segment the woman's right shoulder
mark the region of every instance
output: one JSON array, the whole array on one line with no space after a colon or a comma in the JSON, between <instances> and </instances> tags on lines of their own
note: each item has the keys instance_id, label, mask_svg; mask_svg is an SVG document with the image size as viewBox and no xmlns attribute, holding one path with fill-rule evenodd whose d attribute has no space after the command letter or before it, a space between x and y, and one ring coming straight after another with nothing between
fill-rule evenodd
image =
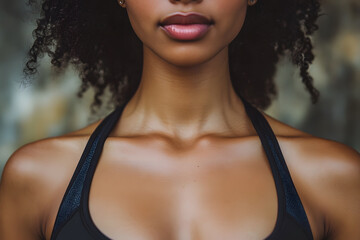
<instances>
[{"instance_id":1,"label":"woman's right shoulder","mask_svg":"<svg viewBox=\"0 0 360 240\"><path fill-rule=\"evenodd\" d=\"M57 168L68 161L66 160L78 152L80 148L86 140L87 136L62 136L60 137L55 137L37 140L26 144L17 149L10 157L6 163L4 169L4 174L15 174L35 176L40 175L44 176L44 169L46 173L53 168Z\"/></svg>"},{"instance_id":2,"label":"woman's right shoulder","mask_svg":"<svg viewBox=\"0 0 360 240\"><path fill-rule=\"evenodd\" d=\"M26 229L33 229L35 233L28 233L31 235L37 235L44 232L49 217L48 213L52 212L56 202L60 201L79 161L92 132L99 122L97 122L82 129L59 136L42 139L32 142L26 144L17 149L10 157L6 163L1 177L0 188L0 231L11 231L11 225L15 226L19 226L19 221L27 225Z\"/></svg>"},{"instance_id":3,"label":"woman's right shoulder","mask_svg":"<svg viewBox=\"0 0 360 240\"><path fill-rule=\"evenodd\" d=\"M83 148L86 144L91 134L98 124L100 122L96 122L81 129L58 136L41 139L28 143L18 148L10 157L5 165L4 173L11 174L17 173L35 175L42 173L47 169L47 172L53 168L58 168L73 158L78 156Z\"/></svg>"},{"instance_id":4,"label":"woman's right shoulder","mask_svg":"<svg viewBox=\"0 0 360 240\"><path fill-rule=\"evenodd\" d=\"M78 162L89 138L96 127L100 122L100 120L81 129L58 136L45 138L28 143L18 148L10 157L6 163L3 172L3 177L8 178L13 178L15 174L17 178L22 178L26 176L29 178L39 178L43 180L50 180L55 177L57 172L63 172L68 168L72 168L72 166Z\"/></svg>"}]
</instances>

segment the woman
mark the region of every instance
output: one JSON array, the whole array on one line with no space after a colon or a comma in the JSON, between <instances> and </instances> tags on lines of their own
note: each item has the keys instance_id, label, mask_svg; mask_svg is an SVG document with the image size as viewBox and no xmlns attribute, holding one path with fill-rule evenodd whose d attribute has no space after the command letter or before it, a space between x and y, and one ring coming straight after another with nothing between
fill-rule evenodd
<instances>
[{"instance_id":1,"label":"woman","mask_svg":"<svg viewBox=\"0 0 360 240\"><path fill-rule=\"evenodd\" d=\"M299 66L302 78L315 103L318 94L307 71L313 57L310 36L317 28L315 23L319 10L319 3L314 0L164 0L119 0L120 8L112 1L65 1L45 0L42 8L43 14L35 31L36 41L31 49L26 71L31 74L36 71L37 57L44 53L49 53L55 66L62 68L71 63L78 67L83 80L82 93L91 85L96 91L94 106L101 105L101 96L107 86L112 93L115 110L105 118L82 129L62 136L44 139L21 147L11 156L5 167L0 188L0 239L57 239L268 239L360 239L360 156L356 151L342 144L312 136L282 123L258 110L266 108L275 92L273 77L279 56L287 52L291 54L293 62Z\"/></svg>"}]
</instances>

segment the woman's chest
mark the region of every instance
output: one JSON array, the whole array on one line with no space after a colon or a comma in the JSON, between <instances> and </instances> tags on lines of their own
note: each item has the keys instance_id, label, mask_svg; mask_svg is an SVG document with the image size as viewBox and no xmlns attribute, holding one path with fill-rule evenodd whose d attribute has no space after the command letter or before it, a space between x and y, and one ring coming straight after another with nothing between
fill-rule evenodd
<instances>
[{"instance_id":1,"label":"woman's chest","mask_svg":"<svg viewBox=\"0 0 360 240\"><path fill-rule=\"evenodd\" d=\"M115 165L108 163L99 164L93 179L89 196L89 212L96 228L106 235L113 239L172 239L176 240L213 239L263 239L271 233L274 228L277 217L277 198L275 185L268 163L259 161L217 162L205 164L194 159L185 164L155 160L150 160L138 167L135 162L128 165Z\"/></svg>"}]
</instances>

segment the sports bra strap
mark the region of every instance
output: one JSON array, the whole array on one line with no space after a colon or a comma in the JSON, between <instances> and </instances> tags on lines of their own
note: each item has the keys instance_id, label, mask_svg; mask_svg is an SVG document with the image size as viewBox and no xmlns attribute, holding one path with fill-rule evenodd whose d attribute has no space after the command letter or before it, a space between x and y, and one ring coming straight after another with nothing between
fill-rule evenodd
<instances>
[{"instance_id":1,"label":"sports bra strap","mask_svg":"<svg viewBox=\"0 0 360 240\"><path fill-rule=\"evenodd\" d=\"M276 185L279 201L279 207L284 206L284 196L285 198L285 202L286 210L303 228L311 237L312 235L311 230L306 213L304 209L295 187L285 161L276 137L266 118L254 107L241 96L240 97L244 104L247 113L256 131L259 136L264 149L269 161L272 172ZM283 214L281 210L279 214Z\"/></svg>"},{"instance_id":2,"label":"sports bra strap","mask_svg":"<svg viewBox=\"0 0 360 240\"><path fill-rule=\"evenodd\" d=\"M99 124L95 130L91 135L89 139L68 186L64 195L65 196L62 201L60 205L58 213L53 227L52 236L56 234L59 229L61 229L62 225L66 223L76 211L79 207L82 196L82 193L85 181L89 178L89 170L93 170L92 169L95 162L96 165L97 161L92 161L96 153L98 154L103 146L106 139L118 118L118 114L121 114L122 111L119 111L119 107L111 113ZM124 104L121 109L126 105ZM85 183L85 187L87 186Z\"/></svg>"},{"instance_id":3,"label":"sports bra strap","mask_svg":"<svg viewBox=\"0 0 360 240\"><path fill-rule=\"evenodd\" d=\"M120 106L117 107L110 115L108 123L104 125L103 130L99 137L99 142L96 147L96 149L93 156L94 160L92 161L91 161L87 175L84 182L84 186L82 194L82 202L86 207L88 204L88 198L92 180L94 174L101 155L104 144L111 131L112 131L114 127L118 121L126 105L126 103L125 103Z\"/></svg>"}]
</instances>

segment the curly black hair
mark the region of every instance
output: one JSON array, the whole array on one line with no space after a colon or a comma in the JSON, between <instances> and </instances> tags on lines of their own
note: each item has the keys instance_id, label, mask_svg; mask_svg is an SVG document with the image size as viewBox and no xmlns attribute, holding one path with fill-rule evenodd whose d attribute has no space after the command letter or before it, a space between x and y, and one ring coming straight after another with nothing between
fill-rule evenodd
<instances>
[{"instance_id":1,"label":"curly black hair","mask_svg":"<svg viewBox=\"0 0 360 240\"><path fill-rule=\"evenodd\" d=\"M100 107L103 102L101 98L107 87L112 94L111 101L116 105L122 104L130 99L139 85L141 76L143 51L141 42L132 29L126 10L120 7L115 0L106 1L90 0L42 0L40 18L36 20L37 26L33 32L34 42L28 53L26 65L23 70L26 78L37 72L38 58L47 53L51 60L51 64L58 70L64 69L70 63L78 69L82 84L77 96L81 97L91 86L95 91L95 97L91 106L93 112L95 107ZM309 66L314 59L313 48L310 37L318 27L316 23L320 10L319 0L259 0L256 4L248 8L246 19L240 32L229 46L229 59L231 79L235 91L257 107L264 110L270 105L273 98L277 93L274 81L274 76L279 58L287 53L291 58L292 62L299 67L302 80L310 94L313 104L318 100L319 92L313 85L313 79L308 72ZM28 4L32 5L37 0L29 0Z\"/></svg>"}]
</instances>

